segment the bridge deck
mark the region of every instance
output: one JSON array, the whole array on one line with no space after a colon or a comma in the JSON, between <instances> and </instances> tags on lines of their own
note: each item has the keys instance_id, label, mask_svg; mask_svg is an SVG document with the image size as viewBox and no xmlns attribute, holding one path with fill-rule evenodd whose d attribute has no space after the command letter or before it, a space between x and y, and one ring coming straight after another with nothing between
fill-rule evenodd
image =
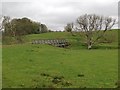
<instances>
[{"instance_id":1,"label":"bridge deck","mask_svg":"<svg viewBox=\"0 0 120 90\"><path fill-rule=\"evenodd\" d=\"M65 47L70 45L70 43L65 39L37 39L39 40L34 40L33 39L32 44L47 44L59 47Z\"/></svg>"}]
</instances>

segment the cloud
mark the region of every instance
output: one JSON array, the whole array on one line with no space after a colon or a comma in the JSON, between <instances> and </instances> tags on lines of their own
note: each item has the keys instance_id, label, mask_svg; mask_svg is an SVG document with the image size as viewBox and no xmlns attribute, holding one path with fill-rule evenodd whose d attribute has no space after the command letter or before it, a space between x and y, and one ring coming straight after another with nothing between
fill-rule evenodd
<instances>
[{"instance_id":1,"label":"cloud","mask_svg":"<svg viewBox=\"0 0 120 90\"><path fill-rule=\"evenodd\" d=\"M65 25L69 22L75 22L76 18L81 15L87 13L89 14L94 13L99 15L110 16L117 18L118 16L118 9L117 11L118 5L118 0L24 0L26 1L20 0L9 0L9 3L8 0L4 0L4 2L2 4L2 11L3 15L7 15L12 17L12 18L16 17L18 18L23 17L27 17L31 19L39 22L44 23L50 28L48 29L57 30L63 30Z\"/></svg>"}]
</instances>

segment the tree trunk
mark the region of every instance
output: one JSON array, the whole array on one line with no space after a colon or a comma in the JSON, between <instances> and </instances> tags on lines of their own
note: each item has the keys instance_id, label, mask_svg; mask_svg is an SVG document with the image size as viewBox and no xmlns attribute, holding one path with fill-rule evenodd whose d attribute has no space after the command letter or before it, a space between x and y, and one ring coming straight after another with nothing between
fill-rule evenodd
<instances>
[{"instance_id":1,"label":"tree trunk","mask_svg":"<svg viewBox=\"0 0 120 90\"><path fill-rule=\"evenodd\" d=\"M88 36L87 39L88 50L90 50L92 47L92 40L90 36Z\"/></svg>"},{"instance_id":2,"label":"tree trunk","mask_svg":"<svg viewBox=\"0 0 120 90\"><path fill-rule=\"evenodd\" d=\"M89 51L92 47L92 44L90 42L88 45L88 46Z\"/></svg>"}]
</instances>

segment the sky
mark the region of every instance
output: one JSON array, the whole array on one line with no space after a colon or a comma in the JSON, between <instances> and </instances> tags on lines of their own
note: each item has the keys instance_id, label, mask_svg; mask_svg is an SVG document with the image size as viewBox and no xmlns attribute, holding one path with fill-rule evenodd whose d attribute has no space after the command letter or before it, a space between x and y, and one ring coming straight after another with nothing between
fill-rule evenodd
<instances>
[{"instance_id":1,"label":"sky","mask_svg":"<svg viewBox=\"0 0 120 90\"><path fill-rule=\"evenodd\" d=\"M64 30L64 26L68 23L74 22L75 23L77 18L81 15L88 14L95 14L100 15L114 17L112 18L118 19L118 1L120 0L2 0L2 2L0 4L0 9L2 9L2 15L10 16L12 18L18 18L27 17L35 21L40 22L47 25L50 30L58 31L60 30ZM115 25L114 28L117 28L117 25ZM2 8L1 6L2 4Z\"/></svg>"}]
</instances>

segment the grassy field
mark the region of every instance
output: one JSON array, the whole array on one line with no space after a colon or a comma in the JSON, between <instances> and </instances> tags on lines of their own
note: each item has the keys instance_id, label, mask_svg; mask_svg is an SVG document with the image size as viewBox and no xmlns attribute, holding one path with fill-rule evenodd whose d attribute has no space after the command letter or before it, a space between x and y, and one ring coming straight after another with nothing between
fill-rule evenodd
<instances>
[{"instance_id":1,"label":"grassy field","mask_svg":"<svg viewBox=\"0 0 120 90\"><path fill-rule=\"evenodd\" d=\"M62 87L83 88L111 88L118 87L114 84L118 81L118 59L117 38L117 31L109 31L107 37L111 38L111 35L115 35L114 39L112 43L104 43L94 46L94 49L90 50L87 50L85 46L80 41L79 43L80 37L78 36L74 37L70 35L70 33L61 32L40 34L30 35L29 35L25 37L25 42L27 43L19 44L7 45L3 45L3 84L3 88L13 87L22 88L27 87L31 88L50 87L57 88ZM42 39L47 38L66 38L71 42L71 46L67 48L60 48L48 45L33 45L28 42L30 42L35 39Z\"/></svg>"}]
</instances>

